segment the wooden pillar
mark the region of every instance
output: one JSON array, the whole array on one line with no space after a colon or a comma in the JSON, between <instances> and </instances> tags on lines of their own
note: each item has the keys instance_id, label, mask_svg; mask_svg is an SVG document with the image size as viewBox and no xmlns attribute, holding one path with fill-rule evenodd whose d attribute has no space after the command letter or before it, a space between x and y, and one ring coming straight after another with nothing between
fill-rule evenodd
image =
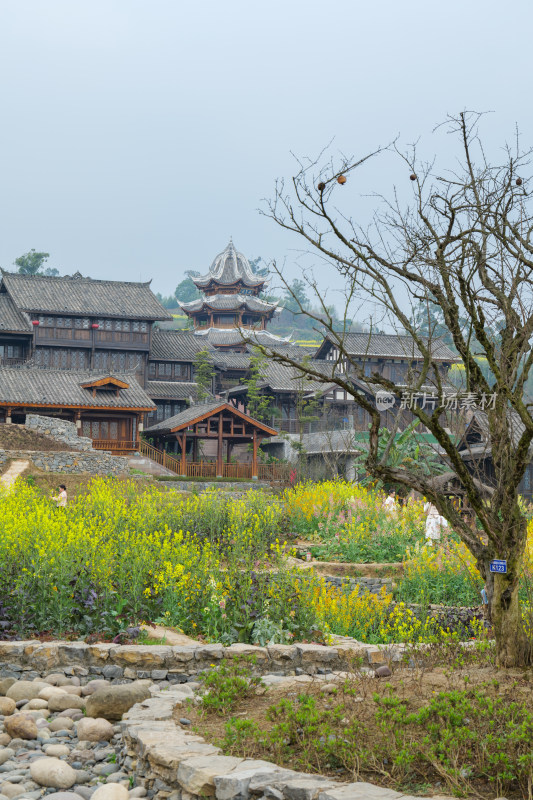
<instances>
[{"instance_id":1,"label":"wooden pillar","mask_svg":"<svg viewBox=\"0 0 533 800\"><path fill-rule=\"evenodd\" d=\"M253 447L252 470L252 480L258 480L257 454L258 442L256 429L254 426L253 433Z\"/></svg>"},{"instance_id":2,"label":"wooden pillar","mask_svg":"<svg viewBox=\"0 0 533 800\"><path fill-rule=\"evenodd\" d=\"M182 435L181 442L181 446L182 450L181 455L181 475L186 477L187 473L186 460L186 430L184 430Z\"/></svg>"},{"instance_id":3,"label":"wooden pillar","mask_svg":"<svg viewBox=\"0 0 533 800\"><path fill-rule=\"evenodd\" d=\"M218 431L217 446L217 463L216 474L217 478L223 478L223 466L222 462L223 452L223 413L221 410L219 413Z\"/></svg>"},{"instance_id":4,"label":"wooden pillar","mask_svg":"<svg viewBox=\"0 0 533 800\"><path fill-rule=\"evenodd\" d=\"M197 463L198 459L198 438L196 435L193 440L193 462Z\"/></svg>"},{"instance_id":5,"label":"wooden pillar","mask_svg":"<svg viewBox=\"0 0 533 800\"><path fill-rule=\"evenodd\" d=\"M75 422L78 436L81 436L81 429L82 425L81 420L81 411L76 411L75 414Z\"/></svg>"},{"instance_id":6,"label":"wooden pillar","mask_svg":"<svg viewBox=\"0 0 533 800\"><path fill-rule=\"evenodd\" d=\"M11 416L12 412L12 408L8 407L6 410L6 415L5 424L11 424L12 420Z\"/></svg>"}]
</instances>

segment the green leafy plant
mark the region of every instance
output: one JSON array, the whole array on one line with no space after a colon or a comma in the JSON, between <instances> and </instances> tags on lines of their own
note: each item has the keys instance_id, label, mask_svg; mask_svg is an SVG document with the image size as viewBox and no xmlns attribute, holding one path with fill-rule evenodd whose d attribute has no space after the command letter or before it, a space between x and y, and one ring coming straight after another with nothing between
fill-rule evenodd
<instances>
[{"instance_id":1,"label":"green leafy plant","mask_svg":"<svg viewBox=\"0 0 533 800\"><path fill-rule=\"evenodd\" d=\"M263 684L260 677L253 675L252 668L255 662L253 659L244 663L238 660L224 662L206 672L203 679L203 684L206 691L201 698L200 708L206 714L215 714L219 716L227 716L235 707L237 703L247 697L254 696L257 688Z\"/></svg>"}]
</instances>

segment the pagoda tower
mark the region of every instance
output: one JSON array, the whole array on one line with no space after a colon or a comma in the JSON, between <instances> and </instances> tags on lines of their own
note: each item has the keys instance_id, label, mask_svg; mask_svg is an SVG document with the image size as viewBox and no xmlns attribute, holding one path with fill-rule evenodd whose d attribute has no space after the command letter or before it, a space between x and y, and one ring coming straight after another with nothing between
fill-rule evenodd
<instances>
[{"instance_id":1,"label":"pagoda tower","mask_svg":"<svg viewBox=\"0 0 533 800\"><path fill-rule=\"evenodd\" d=\"M215 258L207 274L192 280L204 296L192 302L180 303L180 307L194 322L194 334L205 338L206 343L220 349L237 350L246 350L246 344L255 342L270 345L288 342L290 337L282 338L270 333L266 330L267 323L278 310L277 303L270 303L258 297L266 282L265 278L253 274L249 263L243 254L238 252L231 239L226 249Z\"/></svg>"}]
</instances>

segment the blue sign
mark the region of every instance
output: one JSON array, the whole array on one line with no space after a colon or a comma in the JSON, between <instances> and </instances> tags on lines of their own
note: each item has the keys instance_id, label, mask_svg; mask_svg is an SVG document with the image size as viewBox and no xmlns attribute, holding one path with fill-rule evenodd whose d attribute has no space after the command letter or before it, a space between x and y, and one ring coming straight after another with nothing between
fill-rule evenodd
<instances>
[{"instance_id":1,"label":"blue sign","mask_svg":"<svg viewBox=\"0 0 533 800\"><path fill-rule=\"evenodd\" d=\"M507 560L495 559L490 562L490 573L507 573Z\"/></svg>"}]
</instances>

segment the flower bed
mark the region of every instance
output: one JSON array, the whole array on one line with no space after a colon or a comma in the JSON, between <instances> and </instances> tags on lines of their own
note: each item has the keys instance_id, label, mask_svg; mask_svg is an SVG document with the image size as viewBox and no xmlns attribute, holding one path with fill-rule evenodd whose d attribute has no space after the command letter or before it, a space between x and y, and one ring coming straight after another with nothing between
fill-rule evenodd
<instances>
[{"instance_id":1,"label":"flower bed","mask_svg":"<svg viewBox=\"0 0 533 800\"><path fill-rule=\"evenodd\" d=\"M466 634L434 617L408 607L408 603L457 602L457 560L446 570L441 569L438 553L428 552L420 540L407 553L406 576L397 589L397 599L386 589L371 594L362 586L336 586L309 570L300 570L287 557L286 531L292 531L306 519L309 492L315 492L329 526L353 495L366 520L376 519L377 495L344 483L297 488L279 498L255 490L235 499L218 490L182 499L164 488L95 478L88 491L65 509L58 509L36 489L23 483L1 498L0 545L0 628L3 638L37 636L133 641L139 622L152 621L181 629L186 634L206 641L255 643L327 642L333 633L371 643L424 642ZM399 513L390 538L418 530L419 510L415 507ZM471 562L464 566L474 587L477 579ZM370 521L359 539L372 539ZM344 517L339 524L358 527L355 520Z\"/></svg>"}]
</instances>

